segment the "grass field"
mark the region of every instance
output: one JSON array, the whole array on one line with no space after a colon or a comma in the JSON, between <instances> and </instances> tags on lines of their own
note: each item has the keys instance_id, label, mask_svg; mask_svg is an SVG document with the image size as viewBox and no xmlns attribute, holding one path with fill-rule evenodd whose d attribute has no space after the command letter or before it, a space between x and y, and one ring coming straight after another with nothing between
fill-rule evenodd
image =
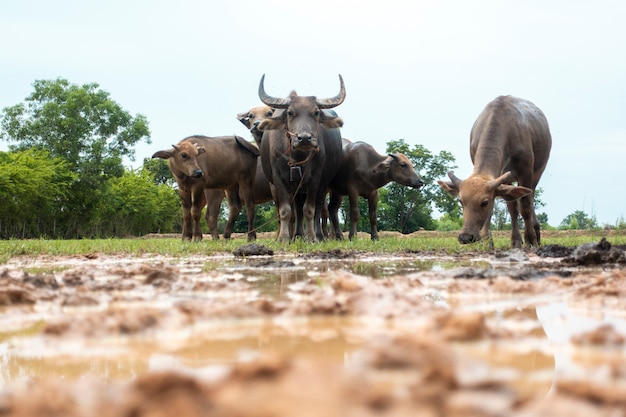
<instances>
[{"instance_id":1,"label":"grass field","mask_svg":"<svg viewBox=\"0 0 626 417\"><path fill-rule=\"evenodd\" d=\"M207 237L199 243L183 242L178 235L152 235L140 238L110 239L52 240L39 239L33 240L0 240L0 263L5 263L14 256L24 256L55 255L59 256L86 255L96 253L125 256L141 256L149 254L183 257L197 254L210 255L232 251L246 243L245 234L240 234L229 240L221 239L216 242ZM255 243L264 245L279 253L291 253L298 254L325 251L341 250L390 254L403 251L439 251L450 254L472 251L490 251L485 243L460 246L456 239L458 232L419 231L408 235L392 232L381 232L379 241L373 242L366 233L359 233L359 238L352 242L347 240L310 243L299 241L288 244L282 244L276 241L273 233L261 233ZM585 243L597 242L604 236L613 245L626 245L626 230L600 230L596 231L560 230L558 231L542 231L542 245L556 244L566 246L575 246ZM505 250L510 248L510 232L506 231L493 232L495 250Z\"/></svg>"}]
</instances>

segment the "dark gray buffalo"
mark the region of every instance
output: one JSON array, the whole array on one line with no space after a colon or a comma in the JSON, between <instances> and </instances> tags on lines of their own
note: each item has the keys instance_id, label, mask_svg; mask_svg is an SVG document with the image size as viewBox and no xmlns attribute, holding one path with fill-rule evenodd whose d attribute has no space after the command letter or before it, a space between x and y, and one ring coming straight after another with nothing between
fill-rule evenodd
<instances>
[{"instance_id":1,"label":"dark gray buffalo","mask_svg":"<svg viewBox=\"0 0 626 417\"><path fill-rule=\"evenodd\" d=\"M259 151L257 147L238 136L209 137L203 136L192 136L184 139L170 149L156 152L152 157L166 159L171 171L177 182L183 210L183 240L201 241L202 237L200 222L201 212L207 202L207 195L211 195L216 190L225 190L233 196L240 196L246 208L248 223L248 240L255 240L254 222L253 188ZM217 214L208 209L206 220L213 237L217 239ZM237 217L240 211L229 213L229 222L224 233L225 239L230 237L234 220L230 216ZM215 215L210 218L210 213Z\"/></svg>"},{"instance_id":2,"label":"dark gray buffalo","mask_svg":"<svg viewBox=\"0 0 626 417\"><path fill-rule=\"evenodd\" d=\"M295 206L297 211L302 210L302 216L307 223L303 238L312 241L324 239L320 221L325 196L330 182L335 176L340 166L342 142L340 128L344 122L333 113L325 110L339 106L344 101L346 93L343 80L340 75L340 92L333 98L317 98L313 96L300 96L293 92L287 98L275 98L265 93L263 75L259 87L259 97L264 104L276 109L272 117L264 120L258 126L263 133L261 144L261 159L263 170L269 181L274 185L280 222L278 239L284 243L290 240L289 225L292 218L292 202Z\"/></svg>"},{"instance_id":3,"label":"dark gray buffalo","mask_svg":"<svg viewBox=\"0 0 626 417\"><path fill-rule=\"evenodd\" d=\"M491 237L489 230L495 197L501 197L506 200L507 207L512 219L512 230L511 245L516 248L522 247L522 240L519 229L518 216L521 211L525 227L525 246L540 246L540 226L534 211L534 191L548 162L552 141L547 119L541 110L529 101L510 96L500 96L488 103L472 127L470 138L470 156L475 168L472 175L464 180L457 178L453 172L447 172L451 182L438 181L439 185L449 193L459 198L463 209L464 224L458 239L463 245ZM515 181L517 186L511 185Z\"/></svg>"},{"instance_id":4,"label":"dark gray buffalo","mask_svg":"<svg viewBox=\"0 0 626 417\"><path fill-rule=\"evenodd\" d=\"M390 182L394 181L402 185L418 188L425 184L415 171L411 162L404 154L400 153L381 155L369 144L362 142L353 142L343 139L343 157L340 169L336 176L330 184L331 197L328 209L335 239L343 239L343 234L339 228L338 211L344 195L349 196L350 208L350 224L349 239L352 240L356 235L356 230L359 217L358 200L359 195L368 200L368 205L372 240L378 240L377 217L378 189Z\"/></svg>"}]
</instances>

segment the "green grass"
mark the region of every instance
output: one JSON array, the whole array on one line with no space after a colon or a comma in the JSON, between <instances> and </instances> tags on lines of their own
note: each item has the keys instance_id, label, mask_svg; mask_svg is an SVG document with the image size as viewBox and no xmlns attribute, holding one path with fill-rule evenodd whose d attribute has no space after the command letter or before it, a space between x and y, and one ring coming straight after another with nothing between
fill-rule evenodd
<instances>
[{"instance_id":1,"label":"green grass","mask_svg":"<svg viewBox=\"0 0 626 417\"><path fill-rule=\"evenodd\" d=\"M247 243L244 235L237 235L234 239L213 241L209 237L198 243L182 242L178 237L158 238L56 240L37 239L33 240L0 240L0 263L5 263L13 257L22 256L62 255L64 256L98 254L129 256L162 255L177 257L196 255L210 256L221 253L230 253L237 248ZM470 251L490 251L486 244L481 242L470 245L460 245L457 241L457 232L437 232L423 231L409 235L381 232L381 239L375 242L371 241L367 233L359 233L359 237L354 241L329 241L317 243L309 243L299 240L289 244L283 244L276 241L271 234L265 234L255 242L273 249L275 253L288 253L301 254L339 250L346 251L371 252L385 254L431 251L453 254L459 254ZM604 236L614 245L626 245L626 231L547 231L542 234L542 245L554 244L569 246L597 242ZM499 250L510 249L510 232L500 231L494 233L494 249Z\"/></svg>"}]
</instances>

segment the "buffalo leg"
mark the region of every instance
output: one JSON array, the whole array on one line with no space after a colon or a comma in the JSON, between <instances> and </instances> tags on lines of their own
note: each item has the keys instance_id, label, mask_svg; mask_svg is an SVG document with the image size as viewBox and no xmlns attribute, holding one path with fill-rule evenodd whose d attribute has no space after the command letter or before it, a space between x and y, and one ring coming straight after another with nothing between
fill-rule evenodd
<instances>
[{"instance_id":1,"label":"buffalo leg","mask_svg":"<svg viewBox=\"0 0 626 417\"><path fill-rule=\"evenodd\" d=\"M248 235L247 240L250 241L256 240L256 232L254 227L255 207L253 200L253 187L254 181L251 183L244 183L240 184L240 196L243 201L248 223Z\"/></svg>"},{"instance_id":2,"label":"buffalo leg","mask_svg":"<svg viewBox=\"0 0 626 417\"><path fill-rule=\"evenodd\" d=\"M292 209L292 219L295 215L295 228L293 236L298 238L298 236L303 237L304 235L304 220L303 207L306 199L305 195L300 193L295 196L293 200Z\"/></svg>"},{"instance_id":3,"label":"buffalo leg","mask_svg":"<svg viewBox=\"0 0 626 417\"><path fill-rule=\"evenodd\" d=\"M290 241L291 237L290 232L290 224L292 220L292 202L291 195L286 191L284 187L277 186L274 189L276 204L279 220L279 224L278 241L282 243L286 243Z\"/></svg>"},{"instance_id":4,"label":"buffalo leg","mask_svg":"<svg viewBox=\"0 0 626 417\"><path fill-rule=\"evenodd\" d=\"M202 235L201 224L200 220L206 201L205 196L203 190L198 190L193 192L192 197L191 212L191 216L193 224L193 241L198 242L202 240Z\"/></svg>"},{"instance_id":5,"label":"buffalo leg","mask_svg":"<svg viewBox=\"0 0 626 417\"><path fill-rule=\"evenodd\" d=\"M349 239L352 240L356 237L357 233L357 227L359 219L359 215L358 200L359 197L357 193L351 190L349 192L350 220L350 224Z\"/></svg>"},{"instance_id":6,"label":"buffalo leg","mask_svg":"<svg viewBox=\"0 0 626 417\"><path fill-rule=\"evenodd\" d=\"M340 227L339 222L338 215L338 211L341 205L343 198L339 193L333 192L331 190L330 197L330 201L328 207L329 217L331 225L332 231L332 237L337 240L343 240L343 234Z\"/></svg>"},{"instance_id":7,"label":"buffalo leg","mask_svg":"<svg viewBox=\"0 0 626 417\"><path fill-rule=\"evenodd\" d=\"M379 194L377 188L369 195L368 202L368 211L370 223L371 231L371 240L377 240L379 239L377 227L377 206Z\"/></svg>"},{"instance_id":8,"label":"buffalo leg","mask_svg":"<svg viewBox=\"0 0 626 417\"><path fill-rule=\"evenodd\" d=\"M224 190L212 189L205 189L205 197L207 201L207 206L205 216L205 218L209 232L214 240L219 240L218 228L217 227L219 214L222 202L225 196Z\"/></svg>"},{"instance_id":9,"label":"buffalo leg","mask_svg":"<svg viewBox=\"0 0 626 417\"><path fill-rule=\"evenodd\" d=\"M534 209L534 200L533 193L530 194L520 199L520 208L525 228L525 247L540 246L540 225L536 217Z\"/></svg>"},{"instance_id":10,"label":"buffalo leg","mask_svg":"<svg viewBox=\"0 0 626 417\"><path fill-rule=\"evenodd\" d=\"M511 224L512 228L511 235L511 248L522 248L522 240L519 228L519 205L518 200L506 201L507 208L511 217Z\"/></svg>"},{"instance_id":11,"label":"buffalo leg","mask_svg":"<svg viewBox=\"0 0 626 417\"><path fill-rule=\"evenodd\" d=\"M179 196L181 200L183 221L182 238L183 241L191 241L193 236L192 232L193 228L192 222L191 211L192 200L191 193L183 190L179 189Z\"/></svg>"},{"instance_id":12,"label":"buffalo leg","mask_svg":"<svg viewBox=\"0 0 626 417\"><path fill-rule=\"evenodd\" d=\"M315 222L316 200L316 194L309 191L306 198L305 202L302 208L303 217L306 224L305 229L304 237L306 241L312 242L317 241Z\"/></svg>"},{"instance_id":13,"label":"buffalo leg","mask_svg":"<svg viewBox=\"0 0 626 417\"><path fill-rule=\"evenodd\" d=\"M241 201L239 195L239 191L237 187L233 187L227 191L226 195L228 203L229 211L227 222L225 226L224 233L224 239L230 239L233 231L235 223L238 217L241 210Z\"/></svg>"},{"instance_id":14,"label":"buffalo leg","mask_svg":"<svg viewBox=\"0 0 626 417\"><path fill-rule=\"evenodd\" d=\"M327 239L328 235L327 225L328 213L328 207L326 201L326 197L327 191L324 187L324 191L319 191L315 201L314 224L314 228L315 232L316 240L323 241Z\"/></svg>"}]
</instances>

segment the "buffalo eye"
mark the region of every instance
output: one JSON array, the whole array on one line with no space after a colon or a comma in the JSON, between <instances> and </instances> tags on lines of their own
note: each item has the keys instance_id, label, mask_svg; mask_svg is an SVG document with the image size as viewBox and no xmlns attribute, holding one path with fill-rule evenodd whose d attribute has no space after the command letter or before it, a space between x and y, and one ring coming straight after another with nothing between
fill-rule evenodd
<instances>
[{"instance_id":1,"label":"buffalo eye","mask_svg":"<svg viewBox=\"0 0 626 417\"><path fill-rule=\"evenodd\" d=\"M319 109L314 112L314 117L319 117L320 115L320 111Z\"/></svg>"},{"instance_id":2,"label":"buffalo eye","mask_svg":"<svg viewBox=\"0 0 626 417\"><path fill-rule=\"evenodd\" d=\"M187 158L189 157L187 153L182 153L181 156L181 158L185 159L189 159Z\"/></svg>"},{"instance_id":3,"label":"buffalo eye","mask_svg":"<svg viewBox=\"0 0 626 417\"><path fill-rule=\"evenodd\" d=\"M289 117L293 117L294 116L294 112L290 110L289 111L288 109L287 114Z\"/></svg>"},{"instance_id":4,"label":"buffalo eye","mask_svg":"<svg viewBox=\"0 0 626 417\"><path fill-rule=\"evenodd\" d=\"M487 207L489 203L489 200L487 199L483 200L481 203L481 207Z\"/></svg>"}]
</instances>

